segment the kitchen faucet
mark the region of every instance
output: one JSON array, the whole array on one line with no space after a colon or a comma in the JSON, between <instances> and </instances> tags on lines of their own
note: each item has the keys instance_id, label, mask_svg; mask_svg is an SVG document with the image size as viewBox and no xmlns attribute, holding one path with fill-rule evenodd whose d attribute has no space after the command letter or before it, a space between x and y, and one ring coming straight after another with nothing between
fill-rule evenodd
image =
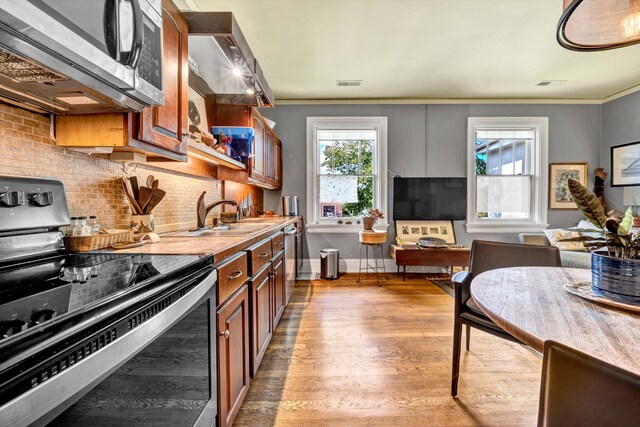
<instances>
[{"instance_id":1,"label":"kitchen faucet","mask_svg":"<svg viewBox=\"0 0 640 427\"><path fill-rule=\"evenodd\" d=\"M197 202L197 225L198 229L205 228L205 222L207 217L211 210L218 206L225 204L229 204L238 207L238 216L240 216L240 210L237 202L233 200L222 200L211 203L209 206L205 206L204 197L207 191L203 191Z\"/></svg>"}]
</instances>

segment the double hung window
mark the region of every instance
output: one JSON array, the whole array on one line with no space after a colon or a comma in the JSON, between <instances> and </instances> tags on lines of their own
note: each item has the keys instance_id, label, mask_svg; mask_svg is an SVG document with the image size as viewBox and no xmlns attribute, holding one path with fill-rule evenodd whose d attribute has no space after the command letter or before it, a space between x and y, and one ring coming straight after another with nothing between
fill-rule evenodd
<instances>
[{"instance_id":1,"label":"double hung window","mask_svg":"<svg viewBox=\"0 0 640 427\"><path fill-rule=\"evenodd\" d=\"M310 231L314 229L333 232L352 231L354 227L348 227L347 221L355 225L364 212L374 208L387 212L386 201L387 184L386 175L386 135L387 121L386 117L308 117L307 122L308 139L307 144L308 173L307 178L307 214Z\"/></svg>"},{"instance_id":2,"label":"double hung window","mask_svg":"<svg viewBox=\"0 0 640 427\"><path fill-rule=\"evenodd\" d=\"M531 117L487 118L473 117L468 119L468 199L467 232L516 232L542 229L546 227L547 201L546 203L547 179L546 173L548 138L548 119Z\"/></svg>"}]
</instances>

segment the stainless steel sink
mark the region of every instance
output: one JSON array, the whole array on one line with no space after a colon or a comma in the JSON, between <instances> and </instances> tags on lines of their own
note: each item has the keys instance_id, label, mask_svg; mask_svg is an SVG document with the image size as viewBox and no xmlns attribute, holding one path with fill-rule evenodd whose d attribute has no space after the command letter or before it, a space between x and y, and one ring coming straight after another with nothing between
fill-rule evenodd
<instances>
[{"instance_id":1,"label":"stainless steel sink","mask_svg":"<svg viewBox=\"0 0 640 427\"><path fill-rule=\"evenodd\" d=\"M252 223L242 222L241 223L227 224L219 227L215 227L211 230L257 230L267 228L270 224L256 223Z\"/></svg>"},{"instance_id":2,"label":"stainless steel sink","mask_svg":"<svg viewBox=\"0 0 640 427\"><path fill-rule=\"evenodd\" d=\"M194 230L170 232L162 235L162 237L202 237L225 236L231 237L236 236L245 236L268 227L270 224L228 224L220 227L207 228Z\"/></svg>"}]
</instances>

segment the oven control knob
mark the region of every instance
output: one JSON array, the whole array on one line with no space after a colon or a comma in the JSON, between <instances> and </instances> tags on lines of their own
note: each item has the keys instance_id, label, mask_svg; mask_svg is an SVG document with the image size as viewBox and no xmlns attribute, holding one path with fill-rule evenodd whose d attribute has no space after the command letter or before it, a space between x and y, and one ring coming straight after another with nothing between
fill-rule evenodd
<instances>
[{"instance_id":1,"label":"oven control knob","mask_svg":"<svg viewBox=\"0 0 640 427\"><path fill-rule=\"evenodd\" d=\"M0 206L13 208L14 207L21 206L25 204L25 193L22 191L11 191L9 192L0 192Z\"/></svg>"},{"instance_id":2,"label":"oven control knob","mask_svg":"<svg viewBox=\"0 0 640 427\"><path fill-rule=\"evenodd\" d=\"M52 309L44 309L34 313L31 317L31 318L33 325L37 325L41 323L51 319L57 315L56 311Z\"/></svg>"},{"instance_id":3,"label":"oven control knob","mask_svg":"<svg viewBox=\"0 0 640 427\"><path fill-rule=\"evenodd\" d=\"M27 323L20 319L12 319L14 320L4 321L0 322L0 339L9 337L10 336L23 331L27 329Z\"/></svg>"},{"instance_id":4,"label":"oven control knob","mask_svg":"<svg viewBox=\"0 0 640 427\"><path fill-rule=\"evenodd\" d=\"M43 207L48 206L54 203L53 194L52 192L42 192L40 193L34 193L29 195L29 199L31 203L36 206Z\"/></svg>"}]
</instances>

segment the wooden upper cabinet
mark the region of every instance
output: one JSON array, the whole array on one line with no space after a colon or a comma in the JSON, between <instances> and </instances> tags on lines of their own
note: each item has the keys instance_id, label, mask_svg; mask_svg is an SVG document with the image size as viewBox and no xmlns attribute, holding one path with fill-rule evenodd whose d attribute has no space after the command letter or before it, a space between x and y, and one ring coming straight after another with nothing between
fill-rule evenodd
<instances>
[{"instance_id":1,"label":"wooden upper cabinet","mask_svg":"<svg viewBox=\"0 0 640 427\"><path fill-rule=\"evenodd\" d=\"M282 166L283 162L282 157L283 156L282 149L282 145L281 141L277 138L276 145L276 151L275 149L276 157L276 172L275 183L274 185L276 189L280 189L282 186L282 170L283 170Z\"/></svg>"},{"instance_id":2,"label":"wooden upper cabinet","mask_svg":"<svg viewBox=\"0 0 640 427\"><path fill-rule=\"evenodd\" d=\"M266 171L266 180L275 188L281 188L281 171L282 167L281 154L281 143L275 134L268 132L266 139L267 154Z\"/></svg>"},{"instance_id":3,"label":"wooden upper cabinet","mask_svg":"<svg viewBox=\"0 0 640 427\"><path fill-rule=\"evenodd\" d=\"M165 101L164 105L149 107L138 113L114 113L59 116L56 120L57 145L69 147L113 147L113 151L133 151L146 154L148 159L157 159L162 158L187 162L188 144L187 136L188 126L188 30L186 22L171 0L163 0L163 85Z\"/></svg>"},{"instance_id":4,"label":"wooden upper cabinet","mask_svg":"<svg viewBox=\"0 0 640 427\"><path fill-rule=\"evenodd\" d=\"M245 126L252 127L256 133L252 146L252 157L247 170L242 172L226 170L226 168L218 168L219 179L226 179L271 189L281 189L282 175L281 142L274 132L267 124L257 109L249 106L239 105L217 104L215 114L209 115L209 120L217 126Z\"/></svg>"},{"instance_id":5,"label":"wooden upper cabinet","mask_svg":"<svg viewBox=\"0 0 640 427\"><path fill-rule=\"evenodd\" d=\"M163 1L163 73L165 104L148 108L139 114L139 140L156 145L177 153L186 153L188 149L187 135L188 131L188 28L185 20L171 1Z\"/></svg>"},{"instance_id":6,"label":"wooden upper cabinet","mask_svg":"<svg viewBox=\"0 0 640 427\"><path fill-rule=\"evenodd\" d=\"M253 115L252 119L253 127L255 131L255 136L253 146L253 155L249 172L249 176L254 179L260 181L265 181L265 171L266 149L265 145L266 141L265 134L265 125L261 118L257 115Z\"/></svg>"}]
</instances>

